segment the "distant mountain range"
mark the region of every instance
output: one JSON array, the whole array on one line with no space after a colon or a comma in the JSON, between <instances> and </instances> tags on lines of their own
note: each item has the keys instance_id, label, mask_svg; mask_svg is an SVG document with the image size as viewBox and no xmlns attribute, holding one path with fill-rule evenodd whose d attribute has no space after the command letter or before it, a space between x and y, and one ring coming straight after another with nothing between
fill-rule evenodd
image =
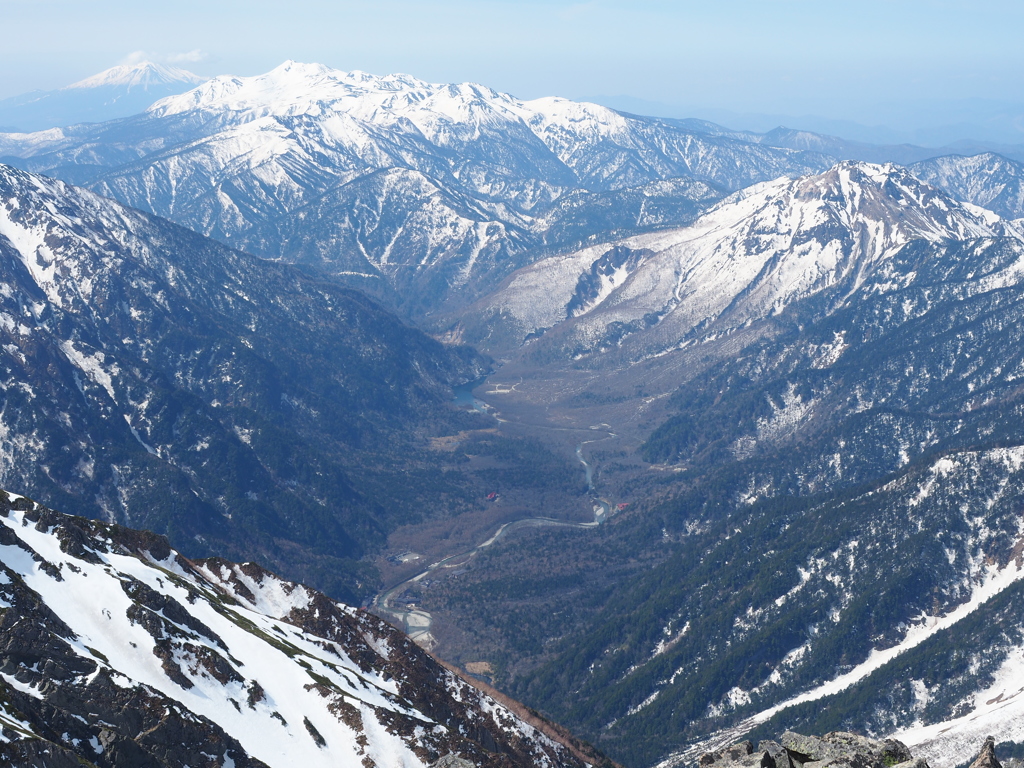
<instances>
[{"instance_id":1,"label":"distant mountain range","mask_svg":"<svg viewBox=\"0 0 1024 768\"><path fill-rule=\"evenodd\" d=\"M1024 217L1024 165L994 153L983 153L969 157L954 155L935 158L911 165L910 170L923 181L945 191L954 197L991 210L1004 217L1013 219Z\"/></svg>"},{"instance_id":2,"label":"distant mountain range","mask_svg":"<svg viewBox=\"0 0 1024 768\"><path fill-rule=\"evenodd\" d=\"M0 154L19 167L65 179L263 257L312 265L338 275L439 331L466 305L488 293L508 274L545 256L612 234L630 234L688 223L723 195L761 181L824 171L840 159L919 162L935 153L916 147L877 147L783 128L764 135L733 131L703 121L648 118L554 97L525 102L476 84L438 85L400 74L383 77L291 61L259 77L216 77L185 93L160 100L140 115L116 122L23 135L0 135Z\"/></svg>"},{"instance_id":3,"label":"distant mountain range","mask_svg":"<svg viewBox=\"0 0 1024 768\"><path fill-rule=\"evenodd\" d=\"M145 61L132 64L120 65L62 88L51 91L36 91L23 95L0 100L0 125L7 131L29 132L64 127L81 123L96 123L130 116L143 111L156 100L181 93L201 83L206 79L182 69Z\"/></svg>"},{"instance_id":4,"label":"distant mountain range","mask_svg":"<svg viewBox=\"0 0 1024 768\"><path fill-rule=\"evenodd\" d=\"M832 162L819 152L771 147L669 121L625 116L603 107L551 98L525 102L476 84L436 85L399 75L379 77L290 62L260 77L218 77L185 94L160 101L142 115L118 123L0 138L0 152L21 167L77 183L264 257L317 265L393 300L416 318L465 305L514 269L533 260L532 251L557 245L553 240L625 227L634 230L690 218L725 192L765 179L820 170ZM681 177L690 183L660 184Z\"/></svg>"},{"instance_id":5,"label":"distant mountain range","mask_svg":"<svg viewBox=\"0 0 1024 768\"><path fill-rule=\"evenodd\" d=\"M811 114L798 115L774 113L741 112L723 109L690 107L624 96L598 96L591 100L615 109L633 113L681 118L699 115L704 119L752 132L768 132L780 126L787 126L795 130L842 137L855 142L878 145L917 145L941 149L943 154L964 151L966 145L984 145L995 151L1024 151L1024 133L1021 129L1021 117L1024 113L1024 103L990 99L966 99L953 102L905 99L896 104L876 104L876 109L887 114L875 117L883 124L869 124L852 119L829 118Z\"/></svg>"}]
</instances>

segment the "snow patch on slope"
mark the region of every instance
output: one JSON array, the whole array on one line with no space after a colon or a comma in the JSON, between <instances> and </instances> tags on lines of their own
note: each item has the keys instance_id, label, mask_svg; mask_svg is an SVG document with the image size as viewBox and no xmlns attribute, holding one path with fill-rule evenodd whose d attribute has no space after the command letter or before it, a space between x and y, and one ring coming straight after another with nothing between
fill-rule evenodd
<instances>
[{"instance_id":1,"label":"snow patch on slope","mask_svg":"<svg viewBox=\"0 0 1024 768\"><path fill-rule=\"evenodd\" d=\"M970 712L956 719L928 725L917 725L893 735L910 747L915 755L927 759L934 768L953 768L957 761L950 756L970 754L988 735L996 735L998 741L1024 742L1024 649L1018 648L1012 650L995 675L991 686L975 694Z\"/></svg>"}]
</instances>

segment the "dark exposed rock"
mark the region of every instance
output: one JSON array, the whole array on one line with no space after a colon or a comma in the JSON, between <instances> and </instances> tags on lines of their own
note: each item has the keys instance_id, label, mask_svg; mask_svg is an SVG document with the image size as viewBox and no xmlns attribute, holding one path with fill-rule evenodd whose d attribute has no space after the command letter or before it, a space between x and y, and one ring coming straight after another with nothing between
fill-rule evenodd
<instances>
[{"instance_id":1,"label":"dark exposed rock","mask_svg":"<svg viewBox=\"0 0 1024 768\"><path fill-rule=\"evenodd\" d=\"M781 740L783 745L789 750L808 755L811 761L822 763L820 768L831 766L849 766L853 768L885 768L910 760L912 756L908 748L899 741L891 740L879 741L852 733L839 731L830 733L820 738L805 736L791 732L784 733Z\"/></svg>"},{"instance_id":2,"label":"dark exposed rock","mask_svg":"<svg viewBox=\"0 0 1024 768\"><path fill-rule=\"evenodd\" d=\"M760 766L760 755L754 755L754 745L748 739L715 752L704 754L699 760L700 768L711 768L715 766Z\"/></svg>"},{"instance_id":3,"label":"dark exposed rock","mask_svg":"<svg viewBox=\"0 0 1024 768\"><path fill-rule=\"evenodd\" d=\"M325 739L313 725L308 718L304 718L303 723L307 731L318 747L322 748L327 746Z\"/></svg>"},{"instance_id":4,"label":"dark exposed rock","mask_svg":"<svg viewBox=\"0 0 1024 768\"><path fill-rule=\"evenodd\" d=\"M254 709L258 703L265 700L265 691L258 681L251 681L248 687L247 694L247 703L250 709Z\"/></svg>"},{"instance_id":5,"label":"dark exposed rock","mask_svg":"<svg viewBox=\"0 0 1024 768\"><path fill-rule=\"evenodd\" d=\"M56 744L40 740L34 740L28 741L23 740L0 744L0 764L25 768L89 768L94 767L94 763L83 760L73 752Z\"/></svg>"},{"instance_id":6,"label":"dark exposed rock","mask_svg":"<svg viewBox=\"0 0 1024 768\"><path fill-rule=\"evenodd\" d=\"M792 760L789 753L786 748L774 741L763 741L758 744L757 753L761 755L760 766L763 768L794 768Z\"/></svg>"},{"instance_id":7,"label":"dark exposed rock","mask_svg":"<svg viewBox=\"0 0 1024 768\"><path fill-rule=\"evenodd\" d=\"M584 312L599 296L602 286L602 279L611 277L619 270L633 272L645 256L652 255L652 251L644 250L636 251L624 246L614 246L595 261L589 270L580 275L573 295L566 308L566 316L571 317Z\"/></svg>"},{"instance_id":8,"label":"dark exposed rock","mask_svg":"<svg viewBox=\"0 0 1024 768\"><path fill-rule=\"evenodd\" d=\"M219 637L208 627L191 614L178 602L160 593L135 579L129 577L121 580L122 588L129 597L133 599L138 607L160 615L168 621L188 628L197 634L210 640L221 648L226 650L223 640ZM167 628L167 622L163 622L163 626ZM179 629L175 634L181 634Z\"/></svg>"}]
</instances>

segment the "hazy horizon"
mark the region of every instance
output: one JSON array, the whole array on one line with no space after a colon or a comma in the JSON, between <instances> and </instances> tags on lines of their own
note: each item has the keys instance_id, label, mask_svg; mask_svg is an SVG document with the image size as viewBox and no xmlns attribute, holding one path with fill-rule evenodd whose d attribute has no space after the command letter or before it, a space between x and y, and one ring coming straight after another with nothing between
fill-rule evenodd
<instances>
[{"instance_id":1,"label":"hazy horizon","mask_svg":"<svg viewBox=\"0 0 1024 768\"><path fill-rule=\"evenodd\" d=\"M873 0L842 8L805 0L782 0L773 4L744 0L709 5L664 0L569 2L528 2L445 0L428 4L394 0L373 4L301 0L286 7L276 2L178 2L152 9L118 0L83 7L68 0L0 0L8 35L0 60L0 98L64 86L121 62L140 57L181 66L202 75L263 73L288 58L377 73L406 72L434 82L475 81L526 98L554 95L599 101L656 105L670 116L734 115L733 127L749 128L771 116L882 127L875 140L923 140L941 126L992 134L959 137L1024 142L1024 52L1016 42L1024 26L1024 8L1007 2L911 1L900 3Z\"/></svg>"}]
</instances>

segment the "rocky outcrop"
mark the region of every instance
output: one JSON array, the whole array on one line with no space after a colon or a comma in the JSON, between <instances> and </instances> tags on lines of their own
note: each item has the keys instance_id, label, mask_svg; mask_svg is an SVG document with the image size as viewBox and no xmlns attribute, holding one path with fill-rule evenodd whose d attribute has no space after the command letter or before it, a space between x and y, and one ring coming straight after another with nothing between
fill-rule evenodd
<instances>
[{"instance_id":1,"label":"rocky outcrop","mask_svg":"<svg viewBox=\"0 0 1024 768\"><path fill-rule=\"evenodd\" d=\"M995 750L995 742L993 737L989 736L986 740L979 755L971 764L970 768L1002 768L1001 764L996 757Z\"/></svg>"},{"instance_id":2,"label":"rocky outcrop","mask_svg":"<svg viewBox=\"0 0 1024 768\"><path fill-rule=\"evenodd\" d=\"M430 766L430 768L475 768L473 763L453 754L449 754L441 758Z\"/></svg>"},{"instance_id":3,"label":"rocky outcrop","mask_svg":"<svg viewBox=\"0 0 1024 768\"><path fill-rule=\"evenodd\" d=\"M848 732L832 732L821 737L807 736L788 731L778 741L761 741L755 750L752 742L744 741L719 751L703 755L699 761L700 768L738 768L745 766L764 768L895 768L928 768L927 761L913 758L909 749L902 743L894 739L876 740Z\"/></svg>"},{"instance_id":4,"label":"rocky outcrop","mask_svg":"<svg viewBox=\"0 0 1024 768\"><path fill-rule=\"evenodd\" d=\"M700 768L930 768L924 758L914 758L908 746L895 739L876 740L854 733L840 731L832 732L820 737L803 735L787 730L778 741L760 741L755 749L753 742L746 740L704 755L698 760ZM986 739L977 758L970 764L970 768L1005 768L996 758L994 737ZM1006 767L1016 766L1018 761L1010 760ZM967 759L954 761L966 766Z\"/></svg>"}]
</instances>

